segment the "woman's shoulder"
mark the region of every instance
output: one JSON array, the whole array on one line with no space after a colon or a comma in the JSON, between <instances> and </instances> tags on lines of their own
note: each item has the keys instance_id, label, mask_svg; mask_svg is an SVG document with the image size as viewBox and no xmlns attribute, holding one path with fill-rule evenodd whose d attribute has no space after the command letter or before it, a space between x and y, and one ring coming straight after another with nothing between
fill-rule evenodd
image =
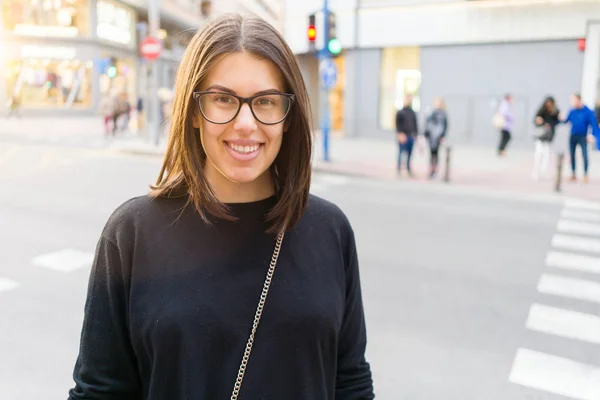
<instances>
[{"instance_id":1,"label":"woman's shoulder","mask_svg":"<svg viewBox=\"0 0 600 400\"><path fill-rule=\"evenodd\" d=\"M303 217L303 220L312 226L319 225L323 225L337 230L350 231L352 230L350 222L346 215L339 206L330 201L324 199L310 193L307 208Z\"/></svg>"},{"instance_id":2,"label":"woman's shoulder","mask_svg":"<svg viewBox=\"0 0 600 400\"><path fill-rule=\"evenodd\" d=\"M129 240L136 236L136 232L141 229L152 229L152 225L160 223L163 219L164 215L172 213L174 214L184 206L186 202L179 199L170 199L158 197L154 198L148 195L143 195L131 198L121 204L112 212L107 221L101 235L105 238L116 243L124 239Z\"/></svg>"}]
</instances>

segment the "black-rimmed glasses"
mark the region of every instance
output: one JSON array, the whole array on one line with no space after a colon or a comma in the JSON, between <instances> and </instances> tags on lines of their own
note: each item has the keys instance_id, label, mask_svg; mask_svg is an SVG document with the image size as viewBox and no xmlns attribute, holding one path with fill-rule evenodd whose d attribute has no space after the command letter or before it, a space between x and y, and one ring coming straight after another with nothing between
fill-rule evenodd
<instances>
[{"instance_id":1,"label":"black-rimmed glasses","mask_svg":"<svg viewBox=\"0 0 600 400\"><path fill-rule=\"evenodd\" d=\"M248 104L251 111L256 120L265 125L274 125L282 122L288 114L295 98L293 94L282 93L276 92L256 95L251 97L241 97L230 93L210 91L194 92L193 97L198 103L201 112L204 118L208 121L215 124L227 124L237 117L243 104Z\"/></svg>"}]
</instances>

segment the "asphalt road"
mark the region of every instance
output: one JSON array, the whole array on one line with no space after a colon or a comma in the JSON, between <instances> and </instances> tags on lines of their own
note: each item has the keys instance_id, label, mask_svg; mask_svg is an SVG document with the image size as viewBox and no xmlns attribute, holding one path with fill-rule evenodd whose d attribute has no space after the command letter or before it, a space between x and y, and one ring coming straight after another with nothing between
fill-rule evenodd
<instances>
[{"instance_id":1,"label":"asphalt road","mask_svg":"<svg viewBox=\"0 0 600 400\"><path fill-rule=\"evenodd\" d=\"M600 232L592 222L600 222L600 208L595 204L523 197L447 187L442 184L415 184L408 182L376 182L341 176L316 174L312 192L336 203L346 212L356 232L369 337L368 356L372 366L378 399L444 400L600 399L600 336L600 261L593 255L600 253ZM0 139L0 399L64 399L72 384L71 373L77 353L91 255L104 223L113 209L128 198L144 193L157 175L160 162L156 157L119 154L91 146L70 146Z\"/></svg>"}]
</instances>

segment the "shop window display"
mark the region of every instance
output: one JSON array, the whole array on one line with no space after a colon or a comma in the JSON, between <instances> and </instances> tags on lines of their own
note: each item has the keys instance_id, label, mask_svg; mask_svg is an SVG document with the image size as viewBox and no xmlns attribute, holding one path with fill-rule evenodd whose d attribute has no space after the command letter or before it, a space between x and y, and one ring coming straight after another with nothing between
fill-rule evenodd
<instances>
[{"instance_id":1,"label":"shop window display","mask_svg":"<svg viewBox=\"0 0 600 400\"><path fill-rule=\"evenodd\" d=\"M40 36L67 37L86 36L90 34L90 11L89 0L1 0L1 6L4 28L17 34L29 36Z\"/></svg>"},{"instance_id":2,"label":"shop window display","mask_svg":"<svg viewBox=\"0 0 600 400\"><path fill-rule=\"evenodd\" d=\"M31 59L24 61L17 61L9 62L6 69L8 97L17 96L20 100L22 106L28 108L90 108L92 101L91 87L90 83L92 63L75 60L54 60Z\"/></svg>"}]
</instances>

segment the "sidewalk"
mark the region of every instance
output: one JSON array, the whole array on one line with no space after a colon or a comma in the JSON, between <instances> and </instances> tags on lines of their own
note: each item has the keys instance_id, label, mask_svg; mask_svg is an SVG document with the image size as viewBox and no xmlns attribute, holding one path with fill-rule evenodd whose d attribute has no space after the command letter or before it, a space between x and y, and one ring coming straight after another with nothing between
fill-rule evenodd
<instances>
[{"instance_id":1,"label":"sidewalk","mask_svg":"<svg viewBox=\"0 0 600 400\"><path fill-rule=\"evenodd\" d=\"M460 145L451 147L450 185L499 190L532 195L553 194L556 169L556 156L553 157L549 178L533 182L531 175L533 164L533 150L525 150L509 147L506 157L499 158L492 147L476 147ZM382 140L362 138L353 139L333 137L330 141L330 162L322 161L322 139L317 135L314 140L313 167L316 171L361 176L381 180L409 180L405 174L398 178L396 171L397 145L393 138ZM84 140L95 140L105 135L102 118L99 116L85 117L47 117L15 119L0 119L0 135L13 136L32 134L38 137L50 135L56 137L78 137ZM600 152L590 150L590 184L572 183L563 178L561 195L600 201ZM131 133L107 142L107 150L122 153L156 156L163 156L167 142L163 139L157 147L139 134ZM446 157L446 148L440 150L440 176L434 182L427 179L429 157L427 147L420 151L416 146L413 155L413 171L416 176L410 180L428 185L443 185ZM565 151L566 137L556 135L555 148ZM570 167L567 153L563 166L563 175L566 179L570 173ZM579 176L581 176L582 162L578 160Z\"/></svg>"},{"instance_id":2,"label":"sidewalk","mask_svg":"<svg viewBox=\"0 0 600 400\"><path fill-rule=\"evenodd\" d=\"M557 171L557 157L553 154L549 177L534 182L531 175L533 166L533 150L509 149L505 157L498 157L494 148L488 147L455 146L451 149L450 176L450 184L508 191L534 195L554 193L555 178ZM393 140L345 139L331 139L330 144L330 162L323 161L322 141L318 137L315 143L315 157L313 164L316 171L347 174L389 180L399 179L417 181L427 184L444 184L443 180L447 155L446 148L440 149L440 175L433 181L428 180L428 171L429 155L426 146L420 151L415 144L412 165L415 178L408 178L405 172L399 177L396 171L397 143ZM590 200L600 200L600 152L590 151L590 184L567 182L570 171L570 162L567 154L564 160L563 168L562 195ZM582 176L582 160L578 160L578 176Z\"/></svg>"}]
</instances>

